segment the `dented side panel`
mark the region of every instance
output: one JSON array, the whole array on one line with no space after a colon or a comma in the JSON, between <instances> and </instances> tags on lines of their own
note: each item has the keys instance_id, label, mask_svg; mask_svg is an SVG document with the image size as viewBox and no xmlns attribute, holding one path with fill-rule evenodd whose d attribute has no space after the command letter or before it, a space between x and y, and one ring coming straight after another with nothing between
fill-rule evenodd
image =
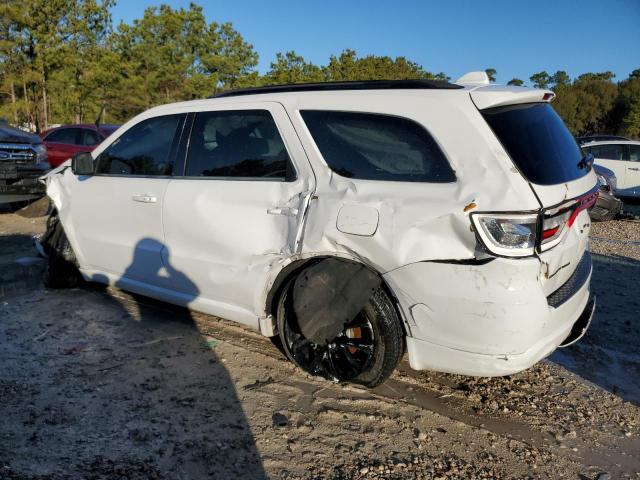
<instances>
[{"instance_id":1,"label":"dented side panel","mask_svg":"<svg viewBox=\"0 0 640 480\"><path fill-rule=\"evenodd\" d=\"M196 178L178 177L171 180L167 189L162 221L165 237L165 247L161 255L165 266L186 273L186 278L176 277L171 286L175 290L212 300L222 305L234 305L256 316L265 316L266 285L297 253L307 206L314 189L314 177L313 172L284 108L280 103L255 101L240 104L198 107L195 111L223 110L264 109L270 111L297 172L296 179L291 181L214 178Z\"/></svg>"},{"instance_id":2,"label":"dented side panel","mask_svg":"<svg viewBox=\"0 0 640 480\"><path fill-rule=\"evenodd\" d=\"M546 294L541 287L540 264L536 258L523 259L497 259L482 265L458 265L429 262L415 263L390 272L383 277L398 295L405 317L411 326L411 337L407 341L410 365L417 369L426 369L463 374L489 376L510 374L527 368L545 357L558 347L570 333L574 323L583 313L589 302L589 279L561 306L554 308L548 304Z\"/></svg>"},{"instance_id":3,"label":"dented side panel","mask_svg":"<svg viewBox=\"0 0 640 480\"><path fill-rule=\"evenodd\" d=\"M473 210L535 210L539 205L528 184L514 168L488 128L477 128L484 123L467 94L454 93L445 100L441 92L422 91L418 94L375 95L376 113L407 117L423 125L437 141L456 172L457 182L447 184L396 182L350 179L332 172L325 163L299 113L305 109L367 112L371 110L371 96L345 95L317 95L309 98L291 97L291 103L284 102L317 176L316 194L311 201L303 238L302 252L345 253L383 273L414 262L441 259L469 259L474 257L476 241L468 216ZM339 212L345 207L354 205L378 212L378 223L374 235L350 234L339 228Z\"/></svg>"}]
</instances>

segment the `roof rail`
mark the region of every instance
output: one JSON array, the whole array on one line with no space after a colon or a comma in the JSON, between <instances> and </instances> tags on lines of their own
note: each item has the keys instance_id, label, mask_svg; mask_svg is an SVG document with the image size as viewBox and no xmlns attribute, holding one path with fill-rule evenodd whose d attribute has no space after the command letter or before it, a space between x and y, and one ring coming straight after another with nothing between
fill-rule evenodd
<instances>
[{"instance_id":1,"label":"roof rail","mask_svg":"<svg viewBox=\"0 0 640 480\"><path fill-rule=\"evenodd\" d=\"M298 92L303 91L330 91L353 90L376 90L399 89L459 89L463 87L445 81L435 80L416 79L414 80L379 80L307 83L280 85L275 85L251 88L232 90L213 95L208 98L215 98L274 93Z\"/></svg>"}]
</instances>

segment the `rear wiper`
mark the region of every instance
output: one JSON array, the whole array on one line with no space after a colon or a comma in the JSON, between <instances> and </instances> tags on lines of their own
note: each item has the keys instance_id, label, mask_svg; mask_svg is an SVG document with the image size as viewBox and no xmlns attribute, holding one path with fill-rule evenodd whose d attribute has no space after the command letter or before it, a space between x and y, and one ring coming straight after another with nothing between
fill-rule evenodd
<instances>
[{"instance_id":1,"label":"rear wiper","mask_svg":"<svg viewBox=\"0 0 640 480\"><path fill-rule=\"evenodd\" d=\"M594 157L590 152L583 157L582 158L578 164L577 163L578 168L585 169L590 169L592 166L594 162Z\"/></svg>"}]
</instances>

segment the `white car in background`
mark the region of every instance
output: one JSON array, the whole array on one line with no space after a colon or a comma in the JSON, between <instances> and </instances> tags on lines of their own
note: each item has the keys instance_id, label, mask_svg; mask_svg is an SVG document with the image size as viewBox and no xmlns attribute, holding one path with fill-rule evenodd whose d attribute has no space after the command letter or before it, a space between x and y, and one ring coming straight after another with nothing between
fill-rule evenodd
<instances>
[{"instance_id":1,"label":"white car in background","mask_svg":"<svg viewBox=\"0 0 640 480\"><path fill-rule=\"evenodd\" d=\"M587 143L582 145L583 151L592 154L595 159L595 163L613 171L617 179L617 186L615 191L615 195L621 197L629 197L640 198L640 141L626 140L608 140Z\"/></svg>"},{"instance_id":2,"label":"white car in background","mask_svg":"<svg viewBox=\"0 0 640 480\"><path fill-rule=\"evenodd\" d=\"M590 294L591 260L587 247L591 222L588 211L597 198L598 183L590 163L550 104L553 91L489 84L486 74L475 72L452 83L421 80L330 83L266 87L223 93L213 98L155 107L132 119L90 153L82 153L47 176L47 191L56 208L41 243L49 257L49 285L71 285L78 272L86 280L104 283L242 323L269 336L279 335L287 356L302 369L331 379L375 386L390 376L406 349L412 368L485 376L506 375L526 369L562 345L577 341L588 327L596 303Z\"/></svg>"}]
</instances>

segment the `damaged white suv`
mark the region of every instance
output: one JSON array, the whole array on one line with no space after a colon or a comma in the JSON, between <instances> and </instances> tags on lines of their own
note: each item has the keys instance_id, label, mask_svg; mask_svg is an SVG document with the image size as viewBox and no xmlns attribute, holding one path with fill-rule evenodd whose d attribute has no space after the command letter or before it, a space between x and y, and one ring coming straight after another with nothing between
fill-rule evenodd
<instances>
[{"instance_id":1,"label":"damaged white suv","mask_svg":"<svg viewBox=\"0 0 640 480\"><path fill-rule=\"evenodd\" d=\"M489 85L485 75L471 73L454 84L429 81L381 81L282 86L228 92L213 98L152 108L126 123L90 154L81 154L46 176L47 190L56 207L41 243L49 258L49 285L73 285L76 275L242 323L269 336L279 336L287 356L305 371L374 387L390 375L406 350L412 368L485 376L505 375L528 368L560 346L579 339L590 323L595 303L590 294L591 260L587 249L590 220L587 210L597 198L597 181L590 164L550 104L551 91Z\"/></svg>"}]
</instances>

